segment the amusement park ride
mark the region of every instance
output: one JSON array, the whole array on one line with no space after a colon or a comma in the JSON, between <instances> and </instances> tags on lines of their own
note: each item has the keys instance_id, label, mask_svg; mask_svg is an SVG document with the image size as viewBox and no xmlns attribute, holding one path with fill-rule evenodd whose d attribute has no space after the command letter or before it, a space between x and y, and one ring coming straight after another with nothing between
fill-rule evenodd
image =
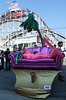
<instances>
[{"instance_id":1,"label":"amusement park ride","mask_svg":"<svg viewBox=\"0 0 66 100\"><path fill-rule=\"evenodd\" d=\"M64 35L53 30L49 28L45 21L37 14L31 10L27 9L21 9L17 7L18 5L17 3L12 6L11 4L8 11L6 11L0 15L0 48L5 49L8 47L11 49L15 46L19 47L17 46L20 45L20 44L26 47L32 47L36 44L37 45L41 45L39 35L38 36L37 31L32 31L28 33L27 30L22 29L24 28L19 27L20 24L25 21L25 18L26 20L29 13L33 13L35 17L35 18L38 22L39 24L39 28L42 35L48 38L49 38L49 40L53 45L56 44L57 46L58 41L64 41L66 39L66 35L65 37ZM12 4L9 2L8 2L8 3Z\"/></svg>"},{"instance_id":2,"label":"amusement park ride","mask_svg":"<svg viewBox=\"0 0 66 100\"><path fill-rule=\"evenodd\" d=\"M18 53L22 53L22 51L17 51L19 52L9 54L8 57L10 58L11 62L11 67L13 72L15 73L16 77L15 89L17 93L25 96L37 98L45 98L50 95L50 94L52 83L55 77L58 73L62 72L62 63L61 61L64 56L65 56L64 53L57 50L52 45L56 44L56 46L59 41L63 41L63 38L65 41L66 37L64 35L50 29L43 19L37 14L31 10L27 9L23 9L17 8L17 6L16 4L14 9L14 6L9 7L10 10L0 15L0 31L1 35L0 42L0 48L5 49L8 47L11 49L15 45L21 45L26 47L26 51L27 50L34 52L37 50L38 51L37 55L38 56L34 55L33 53L33 56L34 58L31 58L29 59L30 55L28 55L29 57L27 58L20 58L18 59L18 63L16 63L15 58ZM29 13L31 14L31 13L35 16L35 20L39 23L39 31L35 30L31 29L33 30L30 32L29 32L22 27L20 27L21 23L24 23L26 19L27 20ZM38 32L40 32L44 38L45 42L51 47L43 46L42 46ZM33 59L35 58L35 56L42 57L42 58ZM52 50L51 54L49 54L50 50ZM34 47L35 44L39 46ZM49 41L46 39L49 38ZM52 54L53 51L53 56ZM28 47L30 48L27 48Z\"/></svg>"}]
</instances>

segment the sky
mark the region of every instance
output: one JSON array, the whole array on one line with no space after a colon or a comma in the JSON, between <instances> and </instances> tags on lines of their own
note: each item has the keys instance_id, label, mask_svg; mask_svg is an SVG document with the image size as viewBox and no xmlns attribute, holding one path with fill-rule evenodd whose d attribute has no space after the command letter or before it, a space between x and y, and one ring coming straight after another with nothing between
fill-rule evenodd
<instances>
[{"instance_id":1,"label":"sky","mask_svg":"<svg viewBox=\"0 0 66 100\"><path fill-rule=\"evenodd\" d=\"M14 1L16 1L17 4L18 2L18 7L22 9L27 8L31 10L32 10L39 15L40 15L40 16L46 23L50 28L55 30L59 32L60 33L61 33L66 36L66 0L16 0ZM6 2L8 1L12 2L15 0L6 0L0 0L0 14L1 14L6 11L7 11L10 5L10 4Z\"/></svg>"}]
</instances>

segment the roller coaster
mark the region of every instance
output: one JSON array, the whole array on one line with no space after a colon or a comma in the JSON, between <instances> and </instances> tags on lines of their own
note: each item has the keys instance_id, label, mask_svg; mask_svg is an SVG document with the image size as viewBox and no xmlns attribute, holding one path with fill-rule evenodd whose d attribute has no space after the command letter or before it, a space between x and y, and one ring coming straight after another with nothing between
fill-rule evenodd
<instances>
[{"instance_id":1,"label":"roller coaster","mask_svg":"<svg viewBox=\"0 0 66 100\"><path fill-rule=\"evenodd\" d=\"M23 9L18 8L14 9L6 11L0 15L0 48L5 49L8 47L10 48L14 48L12 47L17 44L22 44L23 46L28 43L27 47L34 46L34 44L36 44L41 45L39 36L37 32L38 31L31 30L33 31L28 33L27 30L22 29L24 28L19 27L19 25L27 19L29 13L33 13L35 17L35 18L38 22L39 24L39 28L42 35L48 38L49 38L49 40L53 45L56 44L57 46L58 41L64 41L66 40L66 36L65 36L62 34L58 32L57 32L54 30L50 28L49 27L46 23L38 14L33 11L28 9Z\"/></svg>"}]
</instances>

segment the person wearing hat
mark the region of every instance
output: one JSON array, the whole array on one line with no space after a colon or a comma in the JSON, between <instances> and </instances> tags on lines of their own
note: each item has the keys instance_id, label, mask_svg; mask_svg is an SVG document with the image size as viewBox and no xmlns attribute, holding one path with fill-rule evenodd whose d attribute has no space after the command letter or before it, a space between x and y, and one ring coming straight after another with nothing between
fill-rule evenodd
<instances>
[{"instance_id":1,"label":"person wearing hat","mask_svg":"<svg viewBox=\"0 0 66 100\"><path fill-rule=\"evenodd\" d=\"M10 67L10 59L8 58L8 54L10 54L9 48L7 48L7 49L4 53L6 61L6 72L9 68L9 72L11 68Z\"/></svg>"}]
</instances>

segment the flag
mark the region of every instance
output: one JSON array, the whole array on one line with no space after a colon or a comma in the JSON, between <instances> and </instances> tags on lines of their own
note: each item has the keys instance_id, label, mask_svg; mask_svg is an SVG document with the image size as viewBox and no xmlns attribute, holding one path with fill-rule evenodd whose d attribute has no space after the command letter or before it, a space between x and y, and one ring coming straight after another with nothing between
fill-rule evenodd
<instances>
[{"instance_id":1,"label":"flag","mask_svg":"<svg viewBox=\"0 0 66 100\"><path fill-rule=\"evenodd\" d=\"M9 1L6 2L11 4L9 5L11 5L14 4Z\"/></svg>"},{"instance_id":2,"label":"flag","mask_svg":"<svg viewBox=\"0 0 66 100\"><path fill-rule=\"evenodd\" d=\"M12 9L17 7L18 5L18 3L13 6L10 6L9 9Z\"/></svg>"},{"instance_id":3,"label":"flag","mask_svg":"<svg viewBox=\"0 0 66 100\"><path fill-rule=\"evenodd\" d=\"M7 1L7 3L12 3L9 1Z\"/></svg>"}]
</instances>

